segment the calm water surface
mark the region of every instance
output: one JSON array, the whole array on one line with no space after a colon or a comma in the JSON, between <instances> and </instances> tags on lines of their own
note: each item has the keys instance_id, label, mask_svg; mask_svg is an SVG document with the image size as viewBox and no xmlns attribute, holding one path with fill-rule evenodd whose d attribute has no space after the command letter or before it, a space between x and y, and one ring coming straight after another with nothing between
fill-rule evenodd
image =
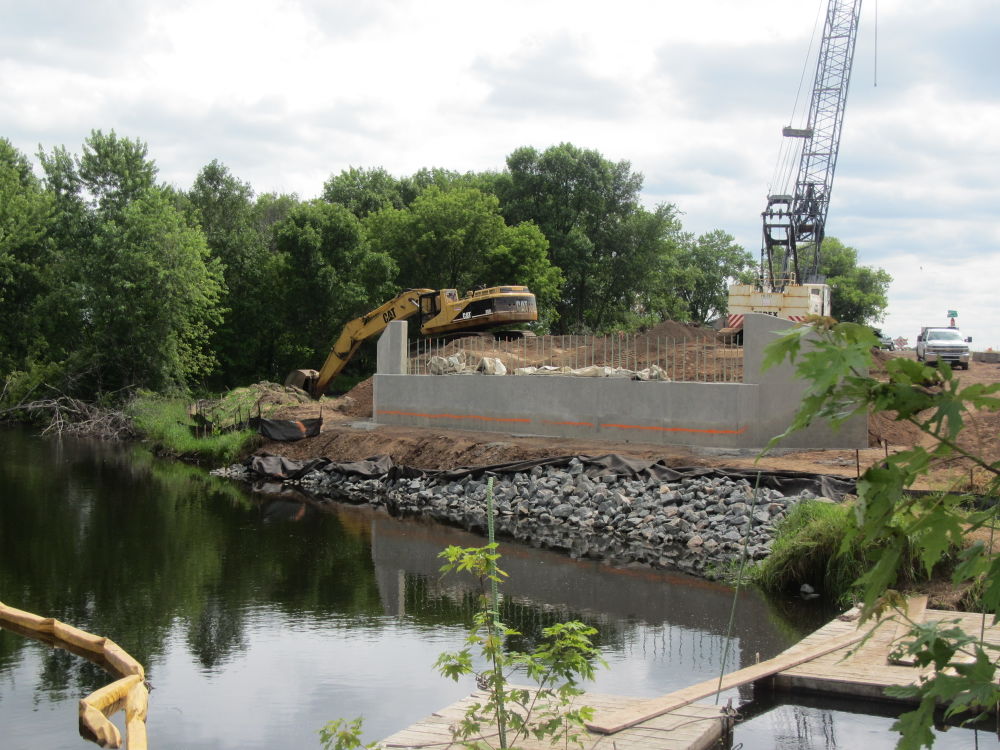
<instances>
[{"instance_id":1,"label":"calm water surface","mask_svg":"<svg viewBox=\"0 0 1000 750\"><path fill-rule=\"evenodd\" d=\"M150 745L157 748L319 748L318 729L331 718L365 716L365 739L379 739L470 693L475 685L442 679L432 668L439 652L461 648L475 595L457 578L439 579L437 553L447 545L479 546L483 540L457 530L393 519L365 508L317 505L293 496L256 495L183 464L158 461L139 448L81 441L39 439L22 430L3 429L0 438L0 600L112 638L145 665L152 689L148 722ZM518 646L529 647L545 626L567 618L582 619L599 629L598 641L611 669L600 671L594 691L649 697L719 675L734 592L729 588L686 577L643 570L622 570L504 543L502 567L510 573L503 618L524 634ZM93 748L76 734L76 708L79 698L111 680L105 672L83 659L0 628L0 748ZM746 748L853 748L862 740L869 750L895 745L887 730L893 719L857 715L858 705L803 704L769 708L740 728L736 738ZM745 592L738 600L736 634L728 649L728 663L735 669L779 652L827 619L817 608L773 603ZM935 747L997 747L979 735L951 730Z\"/></svg>"}]
</instances>

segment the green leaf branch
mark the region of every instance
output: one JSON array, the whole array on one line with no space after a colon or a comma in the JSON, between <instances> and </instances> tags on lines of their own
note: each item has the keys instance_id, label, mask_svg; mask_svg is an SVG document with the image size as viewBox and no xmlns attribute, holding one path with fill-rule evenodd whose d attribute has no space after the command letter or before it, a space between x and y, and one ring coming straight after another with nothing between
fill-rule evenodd
<instances>
[{"instance_id":1,"label":"green leaf branch","mask_svg":"<svg viewBox=\"0 0 1000 750\"><path fill-rule=\"evenodd\" d=\"M993 552L992 538L997 522L996 500L1000 486L1000 462L993 462L966 447L960 439L973 410L1000 410L1000 384L963 386L946 363L934 368L900 357L885 361L885 380L869 376L875 339L869 328L826 318L785 331L765 349L764 369L790 361L807 384L802 404L787 431L771 440L765 452L786 436L823 418L836 426L851 417L871 411L892 413L895 420L910 423L931 438L928 446L917 446L891 455L866 470L858 480L855 525L842 541L842 552L859 541L873 551L874 565L860 578L863 618L868 619L899 600L892 588L907 557L906 551L913 548L928 577L949 555L956 559L951 583L979 586L984 622L979 635L965 633L956 623L908 623L910 631L904 650L919 666L932 669L919 684L894 688L891 696L918 700L917 709L903 714L893 727L900 732L899 748L929 747L934 742L932 727L936 706L945 705L945 717L978 718L984 711L995 711L1000 699L1000 689L996 682L999 649L983 640L986 616L1000 621L1000 556ZM906 492L935 465L957 457L964 459L988 477L984 494L995 501L988 509L970 510L965 498L950 492L919 494ZM967 543L968 534L981 528L990 530L990 543Z\"/></svg>"}]
</instances>

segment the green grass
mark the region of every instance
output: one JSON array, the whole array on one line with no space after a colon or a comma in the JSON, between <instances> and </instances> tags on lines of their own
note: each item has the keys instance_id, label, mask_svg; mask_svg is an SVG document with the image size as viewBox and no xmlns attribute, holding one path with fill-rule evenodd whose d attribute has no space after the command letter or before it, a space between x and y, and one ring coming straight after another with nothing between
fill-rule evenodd
<instances>
[{"instance_id":1,"label":"green grass","mask_svg":"<svg viewBox=\"0 0 1000 750\"><path fill-rule=\"evenodd\" d=\"M778 527L770 555L750 570L748 578L763 590L774 593L797 593L801 584L808 583L829 600L850 604L858 591L857 580L871 568L877 556L877 550L864 547L856 540L845 550L844 541L855 524L853 503L836 504L809 500L796 504ZM894 586L903 589L929 579L920 561L917 540L910 540L902 556ZM955 563L957 550L951 549L935 569L934 575L946 574Z\"/></svg>"},{"instance_id":2,"label":"green grass","mask_svg":"<svg viewBox=\"0 0 1000 750\"><path fill-rule=\"evenodd\" d=\"M796 592L801 584L808 583L828 598L842 600L850 598L854 582L869 568L869 561L861 548L855 548L841 556L840 549L844 538L853 524L852 508L848 505L814 501L804 501L795 505L777 529L770 556L750 570L750 579L762 589L772 592Z\"/></svg>"},{"instance_id":3,"label":"green grass","mask_svg":"<svg viewBox=\"0 0 1000 750\"><path fill-rule=\"evenodd\" d=\"M139 395L130 407L130 413L138 429L157 452L198 461L204 460L219 463L231 463L247 452L256 437L255 433L247 430L219 433L197 438L191 431L193 424L187 413L189 401L181 398L166 397L148 393Z\"/></svg>"}]
</instances>

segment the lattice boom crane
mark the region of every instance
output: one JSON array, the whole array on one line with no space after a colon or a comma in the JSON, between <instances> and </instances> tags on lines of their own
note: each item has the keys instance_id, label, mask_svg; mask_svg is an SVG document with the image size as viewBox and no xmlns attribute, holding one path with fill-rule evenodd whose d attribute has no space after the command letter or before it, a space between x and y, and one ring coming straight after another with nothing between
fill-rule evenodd
<instances>
[{"instance_id":1,"label":"lattice boom crane","mask_svg":"<svg viewBox=\"0 0 1000 750\"><path fill-rule=\"evenodd\" d=\"M794 194L769 194L763 217L763 241L758 284L736 284L730 288L728 330L734 332L741 328L743 313L761 312L799 321L809 315L830 315L830 290L819 273L820 255L844 117L862 0L829 0L824 26L806 128L783 128L783 136L801 140L801 152ZM800 255L808 265L803 270Z\"/></svg>"}]
</instances>

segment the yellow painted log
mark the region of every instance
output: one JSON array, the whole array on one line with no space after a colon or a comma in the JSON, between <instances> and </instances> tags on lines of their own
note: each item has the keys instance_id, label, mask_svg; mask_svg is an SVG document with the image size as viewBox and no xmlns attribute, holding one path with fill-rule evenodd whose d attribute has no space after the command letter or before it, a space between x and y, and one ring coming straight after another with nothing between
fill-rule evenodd
<instances>
[{"instance_id":1,"label":"yellow painted log","mask_svg":"<svg viewBox=\"0 0 1000 750\"><path fill-rule=\"evenodd\" d=\"M148 691L144 684L144 669L141 664L112 640L94 635L52 618L47 618L0 603L0 622L5 622L35 633L51 635L57 640L103 657L108 666L120 675L120 679L93 692L79 702L79 719L82 731L89 733L101 747L120 748L122 743L121 733L105 714L118 705L125 706L128 746L130 750L147 750L146 718L148 709Z\"/></svg>"},{"instance_id":2,"label":"yellow painted log","mask_svg":"<svg viewBox=\"0 0 1000 750\"><path fill-rule=\"evenodd\" d=\"M144 670L141 664L130 655L115 642L107 639L103 649L105 658L110 666L119 674L123 676L128 675L137 675L142 679L144 676Z\"/></svg>"},{"instance_id":3,"label":"yellow painted log","mask_svg":"<svg viewBox=\"0 0 1000 750\"><path fill-rule=\"evenodd\" d=\"M59 621L55 621L52 630L52 634L57 638L65 642L86 650L101 653L104 648L107 639L81 630L75 627Z\"/></svg>"},{"instance_id":4,"label":"yellow painted log","mask_svg":"<svg viewBox=\"0 0 1000 750\"><path fill-rule=\"evenodd\" d=\"M0 603L0 618L10 623L39 632L42 624L45 619L38 615L25 611Z\"/></svg>"},{"instance_id":5,"label":"yellow painted log","mask_svg":"<svg viewBox=\"0 0 1000 750\"><path fill-rule=\"evenodd\" d=\"M147 716L148 704L148 690L143 682L138 682L129 689L126 700L125 712L127 721L137 717L144 722Z\"/></svg>"},{"instance_id":6,"label":"yellow painted log","mask_svg":"<svg viewBox=\"0 0 1000 750\"><path fill-rule=\"evenodd\" d=\"M143 682L137 682L128 692L125 709L126 723L126 734L128 750L147 750L148 746L147 732L145 723L148 706L148 690Z\"/></svg>"},{"instance_id":7,"label":"yellow painted log","mask_svg":"<svg viewBox=\"0 0 1000 750\"><path fill-rule=\"evenodd\" d=\"M137 717L126 721L126 728L127 746L128 750L147 750L148 746L148 742L147 731L145 721Z\"/></svg>"},{"instance_id":8,"label":"yellow painted log","mask_svg":"<svg viewBox=\"0 0 1000 750\"><path fill-rule=\"evenodd\" d=\"M100 747L109 748L121 748L122 739L119 730L107 718L101 711L87 703L83 698L80 702L79 714L81 726L85 728Z\"/></svg>"},{"instance_id":9,"label":"yellow painted log","mask_svg":"<svg viewBox=\"0 0 1000 750\"><path fill-rule=\"evenodd\" d=\"M124 703L130 689L136 684L142 681L141 677L137 675L129 675L94 691L82 700L90 706L103 711L120 702Z\"/></svg>"}]
</instances>

